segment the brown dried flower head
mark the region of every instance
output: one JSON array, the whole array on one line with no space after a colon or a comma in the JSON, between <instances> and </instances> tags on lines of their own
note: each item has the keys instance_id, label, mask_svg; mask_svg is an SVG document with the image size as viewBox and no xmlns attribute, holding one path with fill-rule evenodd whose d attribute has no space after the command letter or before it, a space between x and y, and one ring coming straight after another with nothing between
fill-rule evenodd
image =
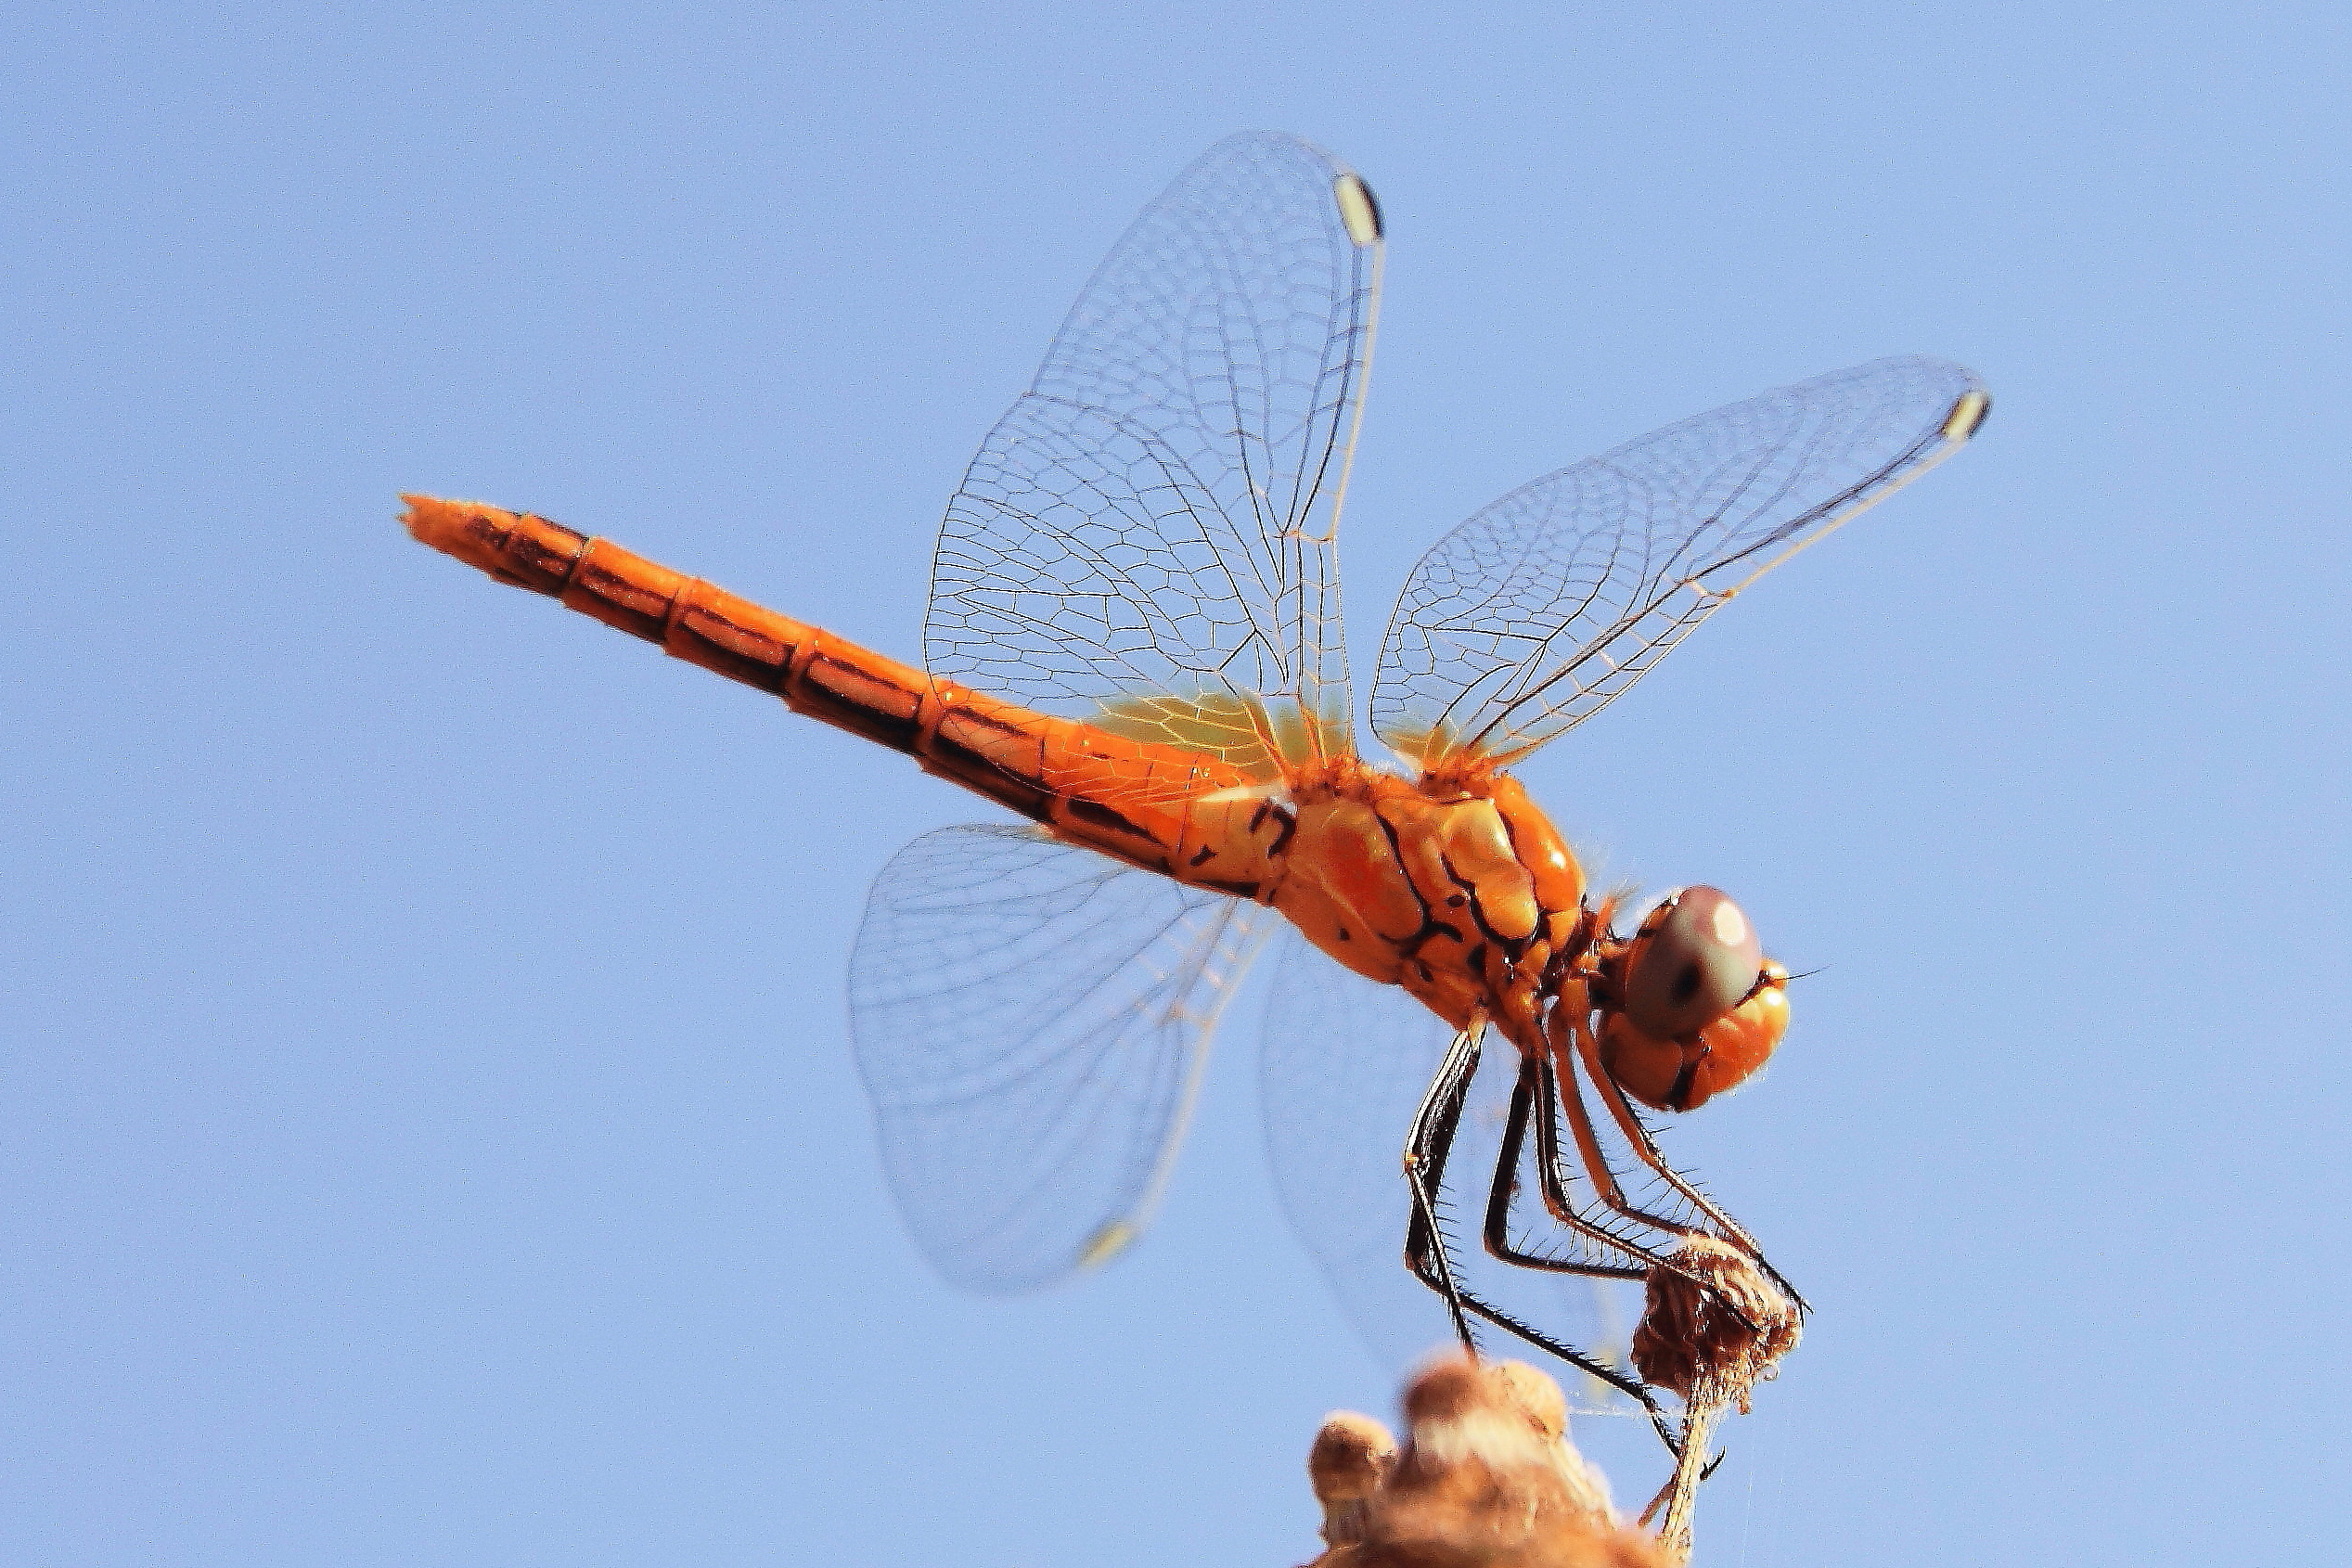
<instances>
[{"instance_id":1,"label":"brown dried flower head","mask_svg":"<svg viewBox=\"0 0 2352 1568\"><path fill-rule=\"evenodd\" d=\"M1429 1364L1408 1386L1403 1398L1407 1437L1400 1447L1379 1422L1348 1411L1328 1417L1309 1458L1310 1474L1326 1516L1322 1534L1330 1548L1311 1568L1660 1568L1666 1562L1650 1537L1617 1522L1605 1483L1565 1439L1566 1405L1556 1383L1531 1367L1513 1362L1483 1363L1454 1354Z\"/></svg>"},{"instance_id":2,"label":"brown dried flower head","mask_svg":"<svg viewBox=\"0 0 2352 1568\"><path fill-rule=\"evenodd\" d=\"M1689 1407L1714 1407L1734 1402L1746 1414L1754 1383L1772 1378L1781 1358L1799 1342L1800 1323L1797 1310L1745 1253L1711 1237L1689 1237L1669 1258L1670 1267L1652 1267L1647 1279L1645 1311L1632 1341L1632 1360L1644 1381L1679 1394Z\"/></svg>"}]
</instances>

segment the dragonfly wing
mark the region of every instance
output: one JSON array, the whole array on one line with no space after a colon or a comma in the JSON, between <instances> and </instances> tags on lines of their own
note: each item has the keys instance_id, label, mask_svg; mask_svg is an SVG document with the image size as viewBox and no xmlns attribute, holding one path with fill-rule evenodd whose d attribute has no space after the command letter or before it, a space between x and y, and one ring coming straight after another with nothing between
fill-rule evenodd
<instances>
[{"instance_id":1,"label":"dragonfly wing","mask_svg":"<svg viewBox=\"0 0 2352 1568\"><path fill-rule=\"evenodd\" d=\"M1229 712L1237 699L1271 710L1266 749L1314 754L1347 734L1348 704L1335 533L1371 345L1381 251L1377 212L1362 182L1321 150L1286 135L1253 132L1216 144L1141 214L1081 292L1031 387L989 436L950 504L941 535L926 629L926 661L933 675L1073 718L1172 696Z\"/></svg>"},{"instance_id":2,"label":"dragonfly wing","mask_svg":"<svg viewBox=\"0 0 2352 1568\"><path fill-rule=\"evenodd\" d=\"M1373 727L1400 755L1423 764L1467 752L1510 762L1551 739L1608 704L1740 587L1956 452L1979 425L1989 400L1973 373L1942 360L1903 356L1833 372L1689 419L1529 483L1481 510L1440 541L1411 572L1384 637L1372 701Z\"/></svg>"},{"instance_id":3,"label":"dragonfly wing","mask_svg":"<svg viewBox=\"0 0 2352 1568\"><path fill-rule=\"evenodd\" d=\"M1449 1321L1438 1298L1410 1276L1402 1258L1411 1206L1401 1161L1407 1128L1448 1044L1448 1027L1405 992L1355 976L1287 931L1279 939L1262 1058L1262 1091L1269 1158L1285 1211L1301 1242L1315 1255L1346 1314L1377 1356L1401 1370L1449 1341ZM1482 1251L1480 1231L1519 1059L1513 1047L1491 1034L1446 1170L1446 1229L1457 1277L1472 1291L1607 1362L1629 1367L1628 1342L1640 1307L1639 1289L1623 1281L1532 1272L1504 1266ZM1621 1414L1636 1408L1619 1391L1563 1362L1551 1364L1577 1411ZM1547 1247L1548 1221L1528 1179L1514 1238L1535 1251L1573 1252L1574 1240ZM1485 1336L1490 1348L1523 1358L1538 1353L1493 1330ZM1585 1260L1626 1264L1625 1256L1594 1257L1587 1248ZM1572 1191L1589 1195L1587 1184L1572 1179Z\"/></svg>"},{"instance_id":4,"label":"dragonfly wing","mask_svg":"<svg viewBox=\"0 0 2352 1568\"><path fill-rule=\"evenodd\" d=\"M875 1109L884 1159L900 1208L922 1251L953 1283L987 1292L1029 1290L1113 1254L1146 1226L1173 1165L1218 1017L1273 916L1261 906L1189 888L1055 841L1030 828L968 826L932 831L906 846L876 879L852 955L850 997L856 1056Z\"/></svg>"}]
</instances>

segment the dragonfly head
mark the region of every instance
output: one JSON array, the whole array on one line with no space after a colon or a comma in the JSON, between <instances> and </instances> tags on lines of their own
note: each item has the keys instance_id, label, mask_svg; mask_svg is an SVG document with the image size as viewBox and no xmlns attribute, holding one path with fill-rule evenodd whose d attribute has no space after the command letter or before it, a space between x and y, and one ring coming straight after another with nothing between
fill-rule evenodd
<instances>
[{"instance_id":1,"label":"dragonfly head","mask_svg":"<svg viewBox=\"0 0 2352 1568\"><path fill-rule=\"evenodd\" d=\"M1603 1065L1619 1086L1640 1102L1659 1110L1688 1111L1743 1082L1765 1064L1789 1023L1785 968L1763 958L1754 928L1739 906L1716 888L1694 885L1671 894L1652 910L1634 936L1605 966L1614 983L1602 989L1600 1043Z\"/></svg>"}]
</instances>

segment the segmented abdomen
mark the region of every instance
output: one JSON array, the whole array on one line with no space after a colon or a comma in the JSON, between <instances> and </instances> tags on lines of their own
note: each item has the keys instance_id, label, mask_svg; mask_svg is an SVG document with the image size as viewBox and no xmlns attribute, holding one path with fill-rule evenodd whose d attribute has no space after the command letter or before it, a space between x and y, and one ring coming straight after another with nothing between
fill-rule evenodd
<instances>
[{"instance_id":1,"label":"segmented abdomen","mask_svg":"<svg viewBox=\"0 0 2352 1568\"><path fill-rule=\"evenodd\" d=\"M975 693L546 519L477 504L408 495L404 522L417 539L512 585L546 595L620 630L659 644L669 653L780 698L793 710L918 757L922 766L1051 827L1058 835L1147 868L1242 894L1248 883L1214 881L1188 831L1198 797L1250 782L1241 770L1198 752L1131 739Z\"/></svg>"}]
</instances>

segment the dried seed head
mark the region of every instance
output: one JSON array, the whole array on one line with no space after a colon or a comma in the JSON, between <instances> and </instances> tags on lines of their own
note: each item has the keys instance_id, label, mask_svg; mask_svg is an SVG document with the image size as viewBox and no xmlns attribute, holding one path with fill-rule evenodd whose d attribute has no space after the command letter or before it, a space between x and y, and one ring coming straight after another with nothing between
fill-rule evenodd
<instances>
[{"instance_id":1,"label":"dried seed head","mask_svg":"<svg viewBox=\"0 0 2352 1568\"><path fill-rule=\"evenodd\" d=\"M1427 1364L1406 1390L1404 1443L1393 1452L1389 1433L1367 1417L1343 1412L1327 1418L1310 1455L1309 1471L1325 1514L1323 1536L1329 1549L1310 1568L1666 1568L1666 1560L1647 1536L1618 1522L1604 1481L1565 1438L1566 1403L1554 1382L1523 1363L1484 1363L1455 1353Z\"/></svg>"},{"instance_id":2,"label":"dried seed head","mask_svg":"<svg viewBox=\"0 0 2352 1568\"><path fill-rule=\"evenodd\" d=\"M1734 1402L1746 1414L1754 1383L1772 1378L1780 1361L1797 1343L1801 1327L1795 1308L1745 1253L1712 1237L1690 1237L1667 1260L1673 1266L1652 1266L1647 1278L1645 1311L1631 1345L1634 1365L1647 1382L1674 1391L1690 1407L1716 1407Z\"/></svg>"},{"instance_id":3,"label":"dried seed head","mask_svg":"<svg viewBox=\"0 0 2352 1568\"><path fill-rule=\"evenodd\" d=\"M1333 1548L1362 1540L1367 1502L1381 1484L1395 1457L1395 1440L1379 1421L1356 1412L1337 1411L1327 1416L1310 1451L1308 1469L1315 1496L1324 1510L1323 1539Z\"/></svg>"}]
</instances>

